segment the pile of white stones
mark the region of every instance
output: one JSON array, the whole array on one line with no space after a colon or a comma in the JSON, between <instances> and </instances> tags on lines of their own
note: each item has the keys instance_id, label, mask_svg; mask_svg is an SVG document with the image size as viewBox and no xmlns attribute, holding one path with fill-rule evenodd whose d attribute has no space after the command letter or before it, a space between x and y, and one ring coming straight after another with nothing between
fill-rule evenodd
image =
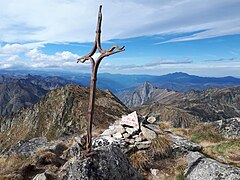
<instances>
[{"instance_id":1,"label":"pile of white stones","mask_svg":"<svg viewBox=\"0 0 240 180\"><path fill-rule=\"evenodd\" d=\"M134 112L126 116L123 116L122 119L116 122L107 129L99 136L94 140L93 145L93 146L97 147L112 144L114 143L118 145L122 148L127 150L127 151L133 148L137 148L139 150L145 149L149 148L152 140L156 138L158 133L161 133L159 127L159 125L155 124L156 120L156 118L152 116L148 118L147 118L146 122L140 118L138 116L135 110Z\"/></svg>"}]
</instances>

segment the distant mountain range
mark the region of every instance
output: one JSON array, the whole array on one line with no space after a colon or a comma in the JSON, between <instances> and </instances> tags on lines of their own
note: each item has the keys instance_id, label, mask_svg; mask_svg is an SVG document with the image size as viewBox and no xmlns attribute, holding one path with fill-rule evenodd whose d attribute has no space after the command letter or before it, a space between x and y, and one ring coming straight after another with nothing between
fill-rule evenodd
<instances>
[{"instance_id":1,"label":"distant mountain range","mask_svg":"<svg viewBox=\"0 0 240 180\"><path fill-rule=\"evenodd\" d=\"M43 95L44 95L50 90L72 83L73 82L60 77L47 77L27 75L25 76L18 76L6 74L2 74L4 75L0 75L0 115L5 115L13 113L13 112L17 112L20 108L29 106L38 102Z\"/></svg>"},{"instance_id":2,"label":"distant mountain range","mask_svg":"<svg viewBox=\"0 0 240 180\"><path fill-rule=\"evenodd\" d=\"M99 76L99 80L100 82L102 77L103 77L107 79L111 79L111 82L115 82L114 86L112 87L116 87L113 92L118 92L125 89L138 86L142 84L147 81L148 82L152 84L156 87L163 89L167 89L176 91L181 92L187 92L193 90L204 90L210 88L219 88L230 87L238 85L240 85L240 79L228 76L230 77L215 78L211 77L202 77L191 75L185 73L177 72L178 73L174 73L160 76L140 75L122 75L100 74ZM116 85L118 82L119 86Z\"/></svg>"},{"instance_id":3,"label":"distant mountain range","mask_svg":"<svg viewBox=\"0 0 240 180\"><path fill-rule=\"evenodd\" d=\"M147 104L150 102L157 102L162 101L170 102L170 100L175 99L183 92L189 92L192 90L204 90L210 88L222 88L240 85L240 79L232 77L215 78L195 76L179 72L160 76L140 75L132 75L110 74L105 73L98 75L98 87L101 89L108 89L116 95L129 107L135 107L141 105ZM46 76L47 74L42 73L42 75L24 75L24 72L20 72L11 74L4 72L4 74L0 75L0 115L6 115L17 111L22 107L26 107L38 102L42 96L46 94L50 90L72 83L84 86L89 86L90 74L64 73L54 73L60 76Z\"/></svg>"},{"instance_id":4,"label":"distant mountain range","mask_svg":"<svg viewBox=\"0 0 240 180\"><path fill-rule=\"evenodd\" d=\"M210 88L218 88L231 87L235 86L240 85L240 78L236 78L231 76L225 77L217 77L219 78L211 77L201 77L180 72L173 73L159 76L147 75L131 75L119 74L99 73L98 76L97 87L103 90L108 89L114 93L136 87L143 84L146 81L152 84L156 87L163 89L167 89L176 91L181 92L188 92L192 90L204 90ZM74 72L39 72L31 71L32 74L39 74L44 77L49 76L58 76L71 81L77 84L84 86L89 86L90 80L90 74L86 74ZM17 75L27 73L22 71L20 72L11 72ZM4 72L5 74L8 72Z\"/></svg>"}]
</instances>

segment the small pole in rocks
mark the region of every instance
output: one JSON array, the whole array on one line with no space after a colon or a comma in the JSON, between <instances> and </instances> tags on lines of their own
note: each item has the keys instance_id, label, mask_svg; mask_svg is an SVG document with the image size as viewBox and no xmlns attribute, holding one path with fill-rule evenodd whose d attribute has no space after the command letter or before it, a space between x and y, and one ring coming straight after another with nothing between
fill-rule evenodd
<instances>
[{"instance_id":1,"label":"small pole in rocks","mask_svg":"<svg viewBox=\"0 0 240 180\"><path fill-rule=\"evenodd\" d=\"M96 31L95 42L93 48L90 52L90 53L78 59L77 58L77 63L79 62L83 63L88 60L91 62L92 68L91 78L90 87L89 103L88 110L88 117L87 134L86 151L85 156L89 156L93 154L92 147L92 126L94 110L94 106L96 90L97 73L100 62L102 61L104 57L120 52L124 51L125 46L120 47L120 48L116 45L114 45L110 48L106 50L103 50L101 46L101 28L102 18L102 14L101 9L102 11L102 5L100 5L99 9L97 26ZM99 51L100 55L95 61L93 58L93 56L97 50Z\"/></svg>"}]
</instances>

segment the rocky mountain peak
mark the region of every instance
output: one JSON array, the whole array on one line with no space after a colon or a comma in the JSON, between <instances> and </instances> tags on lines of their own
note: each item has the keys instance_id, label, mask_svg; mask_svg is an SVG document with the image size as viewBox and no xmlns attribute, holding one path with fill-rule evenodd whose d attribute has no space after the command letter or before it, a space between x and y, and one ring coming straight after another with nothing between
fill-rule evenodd
<instances>
[{"instance_id":1,"label":"rocky mountain peak","mask_svg":"<svg viewBox=\"0 0 240 180\"><path fill-rule=\"evenodd\" d=\"M76 85L72 84L50 91L36 104L28 108L24 108L12 115L8 116L0 117L0 139L2 140L1 147L6 147L18 141L35 137L46 137L50 140L60 137L60 136L75 133L83 133L86 129L86 125L88 101L89 88L80 87ZM104 128L128 112L128 110L116 97L109 93L98 90L96 92L96 101L94 121L94 127L99 129Z\"/></svg>"},{"instance_id":2,"label":"rocky mountain peak","mask_svg":"<svg viewBox=\"0 0 240 180\"><path fill-rule=\"evenodd\" d=\"M168 101L174 97L175 96L181 94L174 91L170 91L166 89L161 89L156 87L150 83L146 81L141 85L133 89L129 90L127 90L117 93L117 95L119 98L126 106L131 107L135 107L146 104L150 102L163 102Z\"/></svg>"}]
</instances>

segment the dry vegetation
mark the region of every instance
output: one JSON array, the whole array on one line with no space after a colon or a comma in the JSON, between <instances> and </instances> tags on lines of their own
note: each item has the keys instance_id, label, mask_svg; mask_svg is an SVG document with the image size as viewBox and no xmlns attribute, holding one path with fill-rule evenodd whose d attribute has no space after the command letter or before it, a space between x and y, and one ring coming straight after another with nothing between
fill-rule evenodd
<instances>
[{"instance_id":1,"label":"dry vegetation","mask_svg":"<svg viewBox=\"0 0 240 180\"><path fill-rule=\"evenodd\" d=\"M240 141L238 140L227 140L219 143L208 146L206 146L203 150L204 153L213 158L216 159L221 162L235 165L240 167Z\"/></svg>"},{"instance_id":2,"label":"dry vegetation","mask_svg":"<svg viewBox=\"0 0 240 180\"><path fill-rule=\"evenodd\" d=\"M13 154L8 157L1 157L0 160L0 180L7 180L9 179L14 180L23 179L23 177L19 171L28 165L32 163L33 163L34 160L30 158L28 158L24 156L20 156L16 154Z\"/></svg>"},{"instance_id":3,"label":"dry vegetation","mask_svg":"<svg viewBox=\"0 0 240 180\"><path fill-rule=\"evenodd\" d=\"M146 179L151 179L152 177L151 173L151 169L158 169L157 176L159 179L170 180L174 179L181 180L184 178L184 170L186 169L187 165L185 157L181 155L179 155L173 154L171 146L172 142L171 138L166 134L162 134L164 135L159 135L157 139L152 140L151 147L147 150L139 151L134 153L129 156L129 159L131 163L137 170L143 174Z\"/></svg>"},{"instance_id":4,"label":"dry vegetation","mask_svg":"<svg viewBox=\"0 0 240 180\"><path fill-rule=\"evenodd\" d=\"M206 155L219 161L224 163L231 164L235 165L240 167L240 140L238 139L227 139L222 136L218 131L218 130L209 124L199 124L193 128L185 129L180 128L176 128L172 129L172 131L181 136L185 137L190 140L197 143L202 144L203 148L202 152Z\"/></svg>"},{"instance_id":5,"label":"dry vegetation","mask_svg":"<svg viewBox=\"0 0 240 180\"><path fill-rule=\"evenodd\" d=\"M150 148L150 150L154 156L167 157L170 155L171 155L172 150L171 146L172 142L171 138L166 135L162 136L161 136L153 140L152 141Z\"/></svg>"},{"instance_id":6,"label":"dry vegetation","mask_svg":"<svg viewBox=\"0 0 240 180\"><path fill-rule=\"evenodd\" d=\"M135 169L136 168L138 170L143 172L146 171L149 164L148 165L149 161L149 156L145 153L147 152L141 151L135 153L131 155L130 154L129 160L130 158L131 163Z\"/></svg>"},{"instance_id":7,"label":"dry vegetation","mask_svg":"<svg viewBox=\"0 0 240 180\"><path fill-rule=\"evenodd\" d=\"M163 130L170 129L171 127L171 123L168 121L161 121L159 124L159 128Z\"/></svg>"},{"instance_id":8,"label":"dry vegetation","mask_svg":"<svg viewBox=\"0 0 240 180\"><path fill-rule=\"evenodd\" d=\"M20 156L16 154L13 154L8 157L1 157L0 160L0 171L1 173L8 172L11 170L17 170L23 166L24 165L28 163L34 162L33 161L33 160L29 158L27 158L24 156Z\"/></svg>"},{"instance_id":9,"label":"dry vegetation","mask_svg":"<svg viewBox=\"0 0 240 180\"><path fill-rule=\"evenodd\" d=\"M66 161L66 160L60 157L67 148L67 145L61 142L56 145L56 146L53 150L47 149L39 149L33 156L29 157L28 157L14 153L8 156L6 156L0 157L0 180L18 180L29 179L33 178L36 174L43 172L47 170L50 174L48 176L51 178L55 179L53 175L50 175L52 171L52 174L56 173L59 169Z\"/></svg>"}]
</instances>

